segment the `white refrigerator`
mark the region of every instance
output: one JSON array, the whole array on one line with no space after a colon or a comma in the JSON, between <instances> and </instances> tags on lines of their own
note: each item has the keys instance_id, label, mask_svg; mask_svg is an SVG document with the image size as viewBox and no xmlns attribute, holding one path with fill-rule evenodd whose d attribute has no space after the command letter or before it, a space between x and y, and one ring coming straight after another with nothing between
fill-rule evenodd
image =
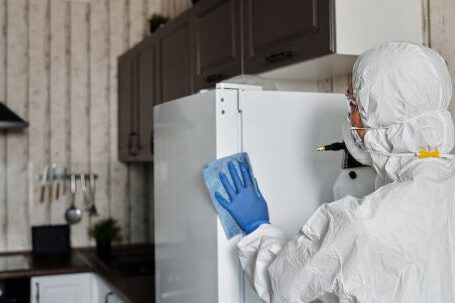
<instances>
[{"instance_id":1,"label":"white refrigerator","mask_svg":"<svg viewBox=\"0 0 455 303\"><path fill-rule=\"evenodd\" d=\"M255 303L260 301L244 276L239 263L236 248L239 237L227 240L204 185L201 170L203 165L216 159L243 151L248 152L255 177L268 204L271 222L290 236L294 236L320 204L333 201L332 186L341 169L343 152L316 152L315 148L320 145L341 141L341 126L346 117L346 102L343 94L272 91L263 91L259 87L228 84L219 84L216 89L186 97L154 107L154 179L156 279L156 303L177 303Z\"/></svg>"}]
</instances>

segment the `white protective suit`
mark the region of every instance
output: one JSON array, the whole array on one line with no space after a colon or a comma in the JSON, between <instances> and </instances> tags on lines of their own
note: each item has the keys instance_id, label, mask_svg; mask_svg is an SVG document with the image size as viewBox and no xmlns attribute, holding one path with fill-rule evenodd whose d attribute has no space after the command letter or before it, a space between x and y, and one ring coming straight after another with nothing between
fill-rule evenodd
<instances>
[{"instance_id":1,"label":"white protective suit","mask_svg":"<svg viewBox=\"0 0 455 303\"><path fill-rule=\"evenodd\" d=\"M442 153L450 153L454 143L454 130L451 115L447 110L452 92L451 79L444 61L436 52L428 48L406 43L387 43L363 53L354 65L352 78L354 91L365 127L388 127L368 130L364 140L366 148L379 152L371 154L374 168L386 184L371 194L359 199L349 196L337 201L320 206L295 237L289 241L281 231L272 225L263 225L238 243L239 254L242 265L249 279L264 302L285 303L308 302L332 294L342 302L388 303L393 302L455 302L455 163L451 159L386 156L380 153L402 153L416 152L420 149L433 150L437 149Z\"/></svg>"}]
</instances>

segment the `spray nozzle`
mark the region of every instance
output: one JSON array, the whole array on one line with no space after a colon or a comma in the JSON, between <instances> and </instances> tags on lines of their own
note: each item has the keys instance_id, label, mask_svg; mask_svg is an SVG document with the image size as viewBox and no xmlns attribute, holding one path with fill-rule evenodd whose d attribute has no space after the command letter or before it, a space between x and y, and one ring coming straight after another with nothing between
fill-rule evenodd
<instances>
[{"instance_id":1,"label":"spray nozzle","mask_svg":"<svg viewBox=\"0 0 455 303\"><path fill-rule=\"evenodd\" d=\"M346 150L346 147L344 142L337 142L331 144L319 146L320 147L316 148L316 151L331 151Z\"/></svg>"}]
</instances>

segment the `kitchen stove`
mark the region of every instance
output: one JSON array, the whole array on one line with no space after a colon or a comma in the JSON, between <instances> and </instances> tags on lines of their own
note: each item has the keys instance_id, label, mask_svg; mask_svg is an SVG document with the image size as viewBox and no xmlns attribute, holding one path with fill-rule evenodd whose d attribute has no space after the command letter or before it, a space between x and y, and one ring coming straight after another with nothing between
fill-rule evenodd
<instances>
[{"instance_id":1,"label":"kitchen stove","mask_svg":"<svg viewBox=\"0 0 455 303\"><path fill-rule=\"evenodd\" d=\"M4 256L0 256L0 272L15 271L27 270L31 268L29 260L26 256L20 255L2 255Z\"/></svg>"}]
</instances>

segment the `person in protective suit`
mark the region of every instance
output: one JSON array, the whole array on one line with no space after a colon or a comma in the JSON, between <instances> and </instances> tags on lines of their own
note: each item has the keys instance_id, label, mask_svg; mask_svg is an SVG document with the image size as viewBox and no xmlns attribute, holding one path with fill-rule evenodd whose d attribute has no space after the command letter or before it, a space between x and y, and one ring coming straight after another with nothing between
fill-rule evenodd
<instances>
[{"instance_id":1,"label":"person in protective suit","mask_svg":"<svg viewBox=\"0 0 455 303\"><path fill-rule=\"evenodd\" d=\"M333 302L455 302L455 162L450 154L454 144L454 129L451 116L447 109L452 95L452 85L449 73L442 57L431 49L415 44L392 42L370 49L360 56L353 67L352 86L348 90L348 119L342 135L350 152L363 163L372 165L384 184L375 191L360 199L348 196L334 202L321 205L292 240L270 223L266 202L253 185L247 164L240 164L240 176L233 165L229 166L232 183L224 173L220 177L229 197L217 195L217 199L230 213L247 234L238 244L239 257L243 268L262 301L278 303L309 302L318 299Z\"/></svg>"}]
</instances>

